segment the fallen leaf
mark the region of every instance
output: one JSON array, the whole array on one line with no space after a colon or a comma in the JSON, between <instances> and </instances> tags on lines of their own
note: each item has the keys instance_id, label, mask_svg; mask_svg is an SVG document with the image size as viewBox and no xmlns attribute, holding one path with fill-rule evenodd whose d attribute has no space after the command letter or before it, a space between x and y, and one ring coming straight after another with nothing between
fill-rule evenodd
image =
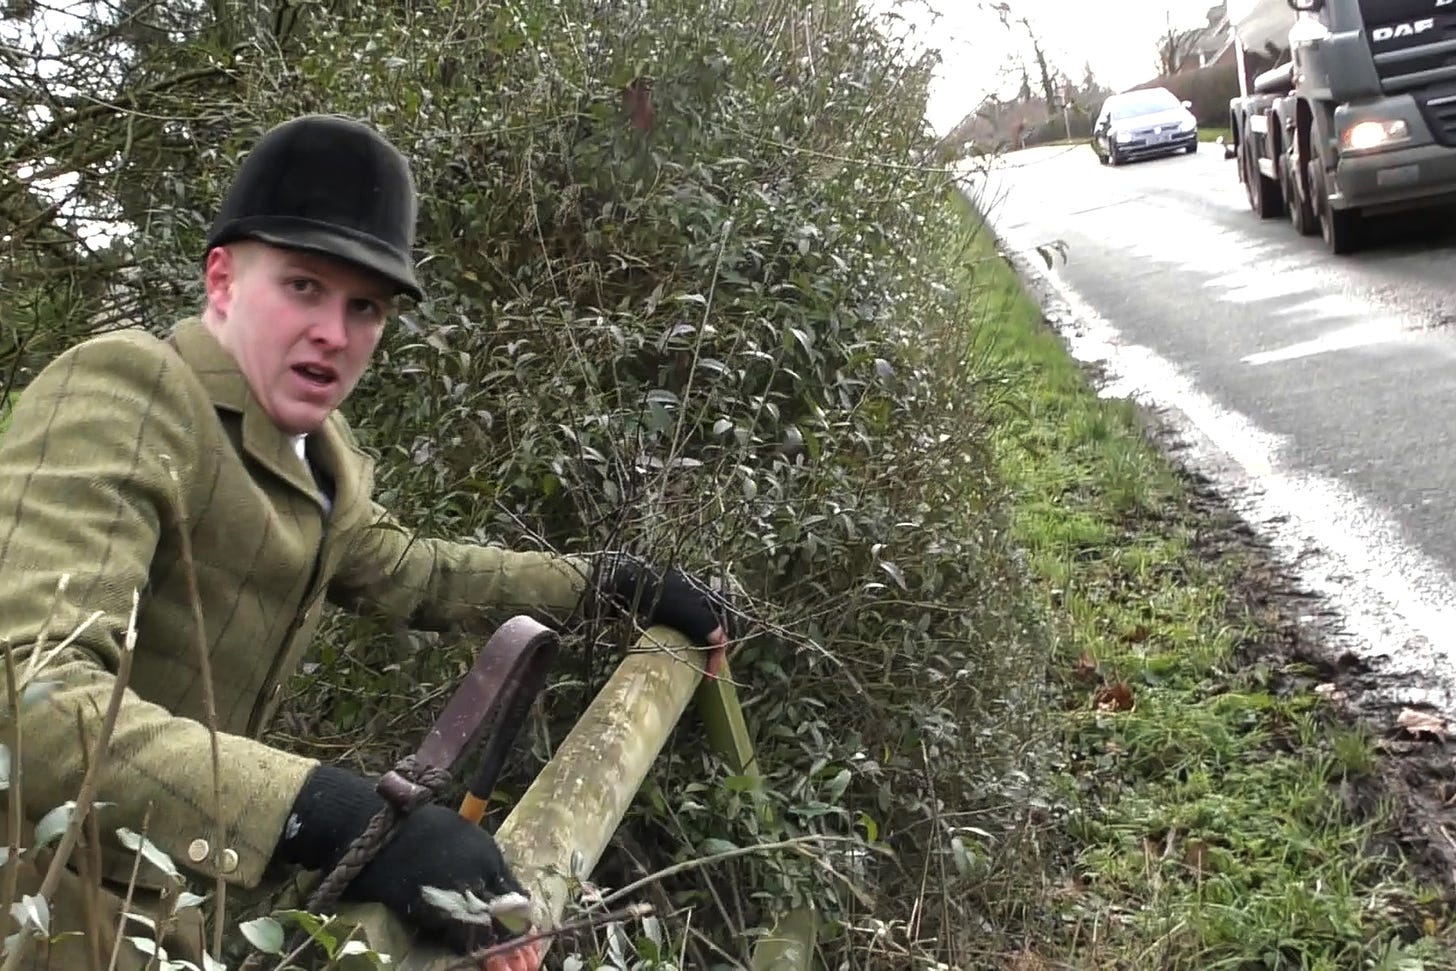
<instances>
[{"instance_id":1,"label":"fallen leaf","mask_svg":"<svg viewBox=\"0 0 1456 971\"><path fill-rule=\"evenodd\" d=\"M1149 630L1144 624L1139 624L1123 635L1125 642L1134 644L1141 643L1147 640L1149 636Z\"/></svg>"},{"instance_id":2,"label":"fallen leaf","mask_svg":"<svg viewBox=\"0 0 1456 971\"><path fill-rule=\"evenodd\" d=\"M1089 653L1084 653L1079 659L1076 668L1076 674L1079 679L1086 681L1091 681L1096 679L1098 671L1098 664L1096 658Z\"/></svg>"},{"instance_id":3,"label":"fallen leaf","mask_svg":"<svg viewBox=\"0 0 1456 971\"><path fill-rule=\"evenodd\" d=\"M1098 693L1095 699L1095 707L1100 711L1128 711L1134 707L1134 700L1132 690L1125 682L1109 686Z\"/></svg>"},{"instance_id":4,"label":"fallen leaf","mask_svg":"<svg viewBox=\"0 0 1456 971\"><path fill-rule=\"evenodd\" d=\"M1011 955L1007 971L1048 971L1049 967L1045 960L1031 950L1024 950Z\"/></svg>"},{"instance_id":5,"label":"fallen leaf","mask_svg":"<svg viewBox=\"0 0 1456 971\"><path fill-rule=\"evenodd\" d=\"M1204 842L1196 839L1187 841L1184 845L1184 861L1187 866L1200 876L1206 872L1207 867L1208 845Z\"/></svg>"},{"instance_id":6,"label":"fallen leaf","mask_svg":"<svg viewBox=\"0 0 1456 971\"><path fill-rule=\"evenodd\" d=\"M1314 690L1316 694L1328 698L1333 701L1338 701L1343 700L1347 697L1346 693L1339 690L1338 686L1332 683L1325 683L1317 686Z\"/></svg>"},{"instance_id":7,"label":"fallen leaf","mask_svg":"<svg viewBox=\"0 0 1456 971\"><path fill-rule=\"evenodd\" d=\"M654 117L654 110L651 97L652 83L649 78L638 77L629 84L625 93L626 105L633 127L644 132L652 128Z\"/></svg>"},{"instance_id":8,"label":"fallen leaf","mask_svg":"<svg viewBox=\"0 0 1456 971\"><path fill-rule=\"evenodd\" d=\"M1397 724L1412 735L1430 734L1444 740L1447 730L1447 722L1437 715L1408 708L1402 711L1397 719Z\"/></svg>"}]
</instances>

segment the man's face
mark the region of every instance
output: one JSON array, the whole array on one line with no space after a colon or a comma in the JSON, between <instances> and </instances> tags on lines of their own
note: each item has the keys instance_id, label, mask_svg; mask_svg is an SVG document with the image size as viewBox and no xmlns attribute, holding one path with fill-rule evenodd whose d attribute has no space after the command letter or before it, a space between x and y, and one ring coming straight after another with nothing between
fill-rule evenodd
<instances>
[{"instance_id":1,"label":"man's face","mask_svg":"<svg viewBox=\"0 0 1456 971\"><path fill-rule=\"evenodd\" d=\"M209 325L221 344L232 354L266 414L287 434L315 432L356 386L377 346L392 299L392 289L386 282L351 265L326 257L250 241L212 249L207 258L205 281L211 310Z\"/></svg>"}]
</instances>

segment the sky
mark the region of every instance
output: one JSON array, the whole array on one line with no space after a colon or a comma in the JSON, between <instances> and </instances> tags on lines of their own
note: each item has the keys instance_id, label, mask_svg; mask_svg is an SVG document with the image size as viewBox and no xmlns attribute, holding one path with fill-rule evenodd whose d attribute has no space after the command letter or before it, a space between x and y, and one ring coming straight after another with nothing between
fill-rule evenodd
<instances>
[{"instance_id":1,"label":"sky","mask_svg":"<svg viewBox=\"0 0 1456 971\"><path fill-rule=\"evenodd\" d=\"M1005 0L1016 17L1025 16L1038 34L1051 64L1080 81L1084 64L1089 63L1101 84L1116 90L1144 82L1156 75L1158 38L1166 32L1170 21L1175 30L1203 25L1214 0ZM1019 71L1008 84L1006 66L1017 56L1031 57L1023 30L1014 36L1001 26L998 17L977 0L868 0L868 7L877 11L893 10L903 17L913 40L940 50L943 57L927 116L937 133L947 132L992 92L1011 95L1019 84Z\"/></svg>"}]
</instances>

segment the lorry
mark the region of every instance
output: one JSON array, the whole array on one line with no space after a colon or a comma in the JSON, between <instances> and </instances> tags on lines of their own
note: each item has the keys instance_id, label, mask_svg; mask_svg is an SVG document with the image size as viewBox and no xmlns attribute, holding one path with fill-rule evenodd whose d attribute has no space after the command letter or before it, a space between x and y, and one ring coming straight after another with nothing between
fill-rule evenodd
<instances>
[{"instance_id":1,"label":"lorry","mask_svg":"<svg viewBox=\"0 0 1456 971\"><path fill-rule=\"evenodd\" d=\"M1367 216L1456 203L1456 0L1228 0L1226 10L1232 34L1240 94L1229 101L1230 138L1224 141L1224 158L1235 159L1251 207L1262 219L1287 216L1299 234L1321 235L1332 254L1349 254L1362 247Z\"/></svg>"}]
</instances>

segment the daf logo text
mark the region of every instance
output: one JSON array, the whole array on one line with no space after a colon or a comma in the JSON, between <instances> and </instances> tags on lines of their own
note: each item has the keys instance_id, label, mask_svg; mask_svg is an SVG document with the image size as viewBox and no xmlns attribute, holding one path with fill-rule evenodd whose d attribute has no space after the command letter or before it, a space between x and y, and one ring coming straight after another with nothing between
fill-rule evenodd
<instances>
[{"instance_id":1,"label":"daf logo text","mask_svg":"<svg viewBox=\"0 0 1456 971\"><path fill-rule=\"evenodd\" d=\"M1382 42L1394 39L1414 36L1434 28L1435 24L1434 18L1424 18L1419 20L1372 28L1371 33L1371 39L1375 42Z\"/></svg>"}]
</instances>

